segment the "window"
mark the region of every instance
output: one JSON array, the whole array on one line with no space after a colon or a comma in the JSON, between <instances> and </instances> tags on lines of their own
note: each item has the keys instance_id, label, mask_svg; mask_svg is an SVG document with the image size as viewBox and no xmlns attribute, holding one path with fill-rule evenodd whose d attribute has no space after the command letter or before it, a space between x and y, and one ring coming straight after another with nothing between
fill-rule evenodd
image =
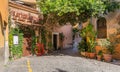
<instances>
[{"instance_id":1,"label":"window","mask_svg":"<svg viewBox=\"0 0 120 72\"><path fill-rule=\"evenodd\" d=\"M107 38L107 30L106 19L104 17L100 17L97 21L97 31L98 35L97 33L97 38Z\"/></svg>"}]
</instances>

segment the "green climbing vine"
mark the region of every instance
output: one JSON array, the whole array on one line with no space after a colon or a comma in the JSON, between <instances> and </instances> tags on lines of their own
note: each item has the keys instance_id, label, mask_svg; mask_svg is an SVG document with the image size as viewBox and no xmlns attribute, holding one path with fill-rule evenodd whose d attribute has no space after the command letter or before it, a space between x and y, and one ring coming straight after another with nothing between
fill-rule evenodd
<instances>
[{"instance_id":1,"label":"green climbing vine","mask_svg":"<svg viewBox=\"0 0 120 72\"><path fill-rule=\"evenodd\" d=\"M10 54L10 58L14 59L19 58L22 56L22 47L23 37L23 33L21 32L19 28L13 28L15 29L11 28L10 31L9 36L9 40ZM17 45L13 44L13 36L16 35L17 35L19 39L18 40L18 44Z\"/></svg>"}]
</instances>

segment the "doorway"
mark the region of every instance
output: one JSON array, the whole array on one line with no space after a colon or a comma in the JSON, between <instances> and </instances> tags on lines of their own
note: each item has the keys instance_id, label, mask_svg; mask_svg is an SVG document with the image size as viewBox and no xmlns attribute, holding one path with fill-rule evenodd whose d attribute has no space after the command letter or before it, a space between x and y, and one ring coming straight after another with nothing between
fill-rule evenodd
<instances>
[{"instance_id":1,"label":"doorway","mask_svg":"<svg viewBox=\"0 0 120 72\"><path fill-rule=\"evenodd\" d=\"M31 34L24 34L23 39L23 56L30 56L31 54L31 46L32 48L31 44L32 46L32 41Z\"/></svg>"},{"instance_id":2,"label":"doorway","mask_svg":"<svg viewBox=\"0 0 120 72\"><path fill-rule=\"evenodd\" d=\"M53 34L53 46L54 50L57 50L58 48L58 44L57 46L58 42L58 35L57 34Z\"/></svg>"}]
</instances>

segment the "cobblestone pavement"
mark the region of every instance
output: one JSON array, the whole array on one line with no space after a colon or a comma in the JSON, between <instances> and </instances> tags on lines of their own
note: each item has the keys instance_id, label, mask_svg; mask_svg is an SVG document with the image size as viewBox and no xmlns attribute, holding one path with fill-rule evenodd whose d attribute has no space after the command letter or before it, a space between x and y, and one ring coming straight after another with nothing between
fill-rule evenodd
<instances>
[{"instance_id":1,"label":"cobblestone pavement","mask_svg":"<svg viewBox=\"0 0 120 72\"><path fill-rule=\"evenodd\" d=\"M120 66L114 65L107 63L101 62L94 60L77 57L67 56L44 56L42 57L35 57L30 59L32 70L33 68L33 72L120 72Z\"/></svg>"},{"instance_id":2,"label":"cobblestone pavement","mask_svg":"<svg viewBox=\"0 0 120 72\"><path fill-rule=\"evenodd\" d=\"M7 64L9 65L6 65L4 69L5 69L4 72L28 72L27 65L27 59L29 58L23 58L13 61L11 61Z\"/></svg>"},{"instance_id":3,"label":"cobblestone pavement","mask_svg":"<svg viewBox=\"0 0 120 72\"><path fill-rule=\"evenodd\" d=\"M35 56L25 57L18 60L12 61L14 62L9 62L9 64L5 67L5 71L3 72L120 72L120 66L116 65L115 65L108 63L103 62L91 59L88 59L81 57L78 56L77 53L73 52L72 53L74 54L70 55L68 54L71 53L70 49L69 52L66 50L62 51L61 53L57 52L58 53L54 52L53 54L45 56L38 56L40 57ZM26 62L30 61L29 62L29 63ZM68 53L65 52L67 51Z\"/></svg>"},{"instance_id":4,"label":"cobblestone pavement","mask_svg":"<svg viewBox=\"0 0 120 72\"><path fill-rule=\"evenodd\" d=\"M27 66L27 60L31 61L30 62L30 64L32 71L33 72L120 72L120 66L115 65L108 63L98 61L90 59L83 58L79 57L67 56L68 55L64 56L47 56L35 57L37 56L25 58L18 60L15 61L8 64L10 65L6 66L5 71L6 72L30 72Z\"/></svg>"},{"instance_id":5,"label":"cobblestone pavement","mask_svg":"<svg viewBox=\"0 0 120 72\"><path fill-rule=\"evenodd\" d=\"M0 64L0 72L4 72L4 61L1 61Z\"/></svg>"}]
</instances>

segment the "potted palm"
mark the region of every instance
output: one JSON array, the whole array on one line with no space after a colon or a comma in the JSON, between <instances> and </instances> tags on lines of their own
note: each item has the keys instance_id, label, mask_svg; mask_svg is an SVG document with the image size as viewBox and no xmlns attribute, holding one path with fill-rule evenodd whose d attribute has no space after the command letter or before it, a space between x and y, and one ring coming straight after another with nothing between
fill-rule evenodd
<instances>
[{"instance_id":1,"label":"potted palm","mask_svg":"<svg viewBox=\"0 0 120 72\"><path fill-rule=\"evenodd\" d=\"M95 58L95 47L96 43L94 39L92 38L89 39L87 45L88 43L88 49L90 59L91 58Z\"/></svg>"},{"instance_id":2,"label":"potted palm","mask_svg":"<svg viewBox=\"0 0 120 72\"><path fill-rule=\"evenodd\" d=\"M96 35L96 30L95 32L94 28L92 24L88 24L87 28L86 29L87 31L86 36L86 40L88 48L89 56L91 58L95 58L95 51L96 39L95 41Z\"/></svg>"},{"instance_id":3,"label":"potted palm","mask_svg":"<svg viewBox=\"0 0 120 72\"><path fill-rule=\"evenodd\" d=\"M86 44L86 48L85 49L86 53L86 57L94 58L95 56L95 47L94 49L96 42L95 44L96 40L95 42L96 32L94 29L94 28L92 24L88 24L85 28L82 29L80 34L83 39L84 39L85 43L83 44Z\"/></svg>"},{"instance_id":4,"label":"potted palm","mask_svg":"<svg viewBox=\"0 0 120 72\"><path fill-rule=\"evenodd\" d=\"M79 43L79 47L78 47L82 56L89 57L89 55L87 51L88 49L87 40L86 36L88 32L87 27L80 30L80 35L82 38L81 42Z\"/></svg>"}]
</instances>

